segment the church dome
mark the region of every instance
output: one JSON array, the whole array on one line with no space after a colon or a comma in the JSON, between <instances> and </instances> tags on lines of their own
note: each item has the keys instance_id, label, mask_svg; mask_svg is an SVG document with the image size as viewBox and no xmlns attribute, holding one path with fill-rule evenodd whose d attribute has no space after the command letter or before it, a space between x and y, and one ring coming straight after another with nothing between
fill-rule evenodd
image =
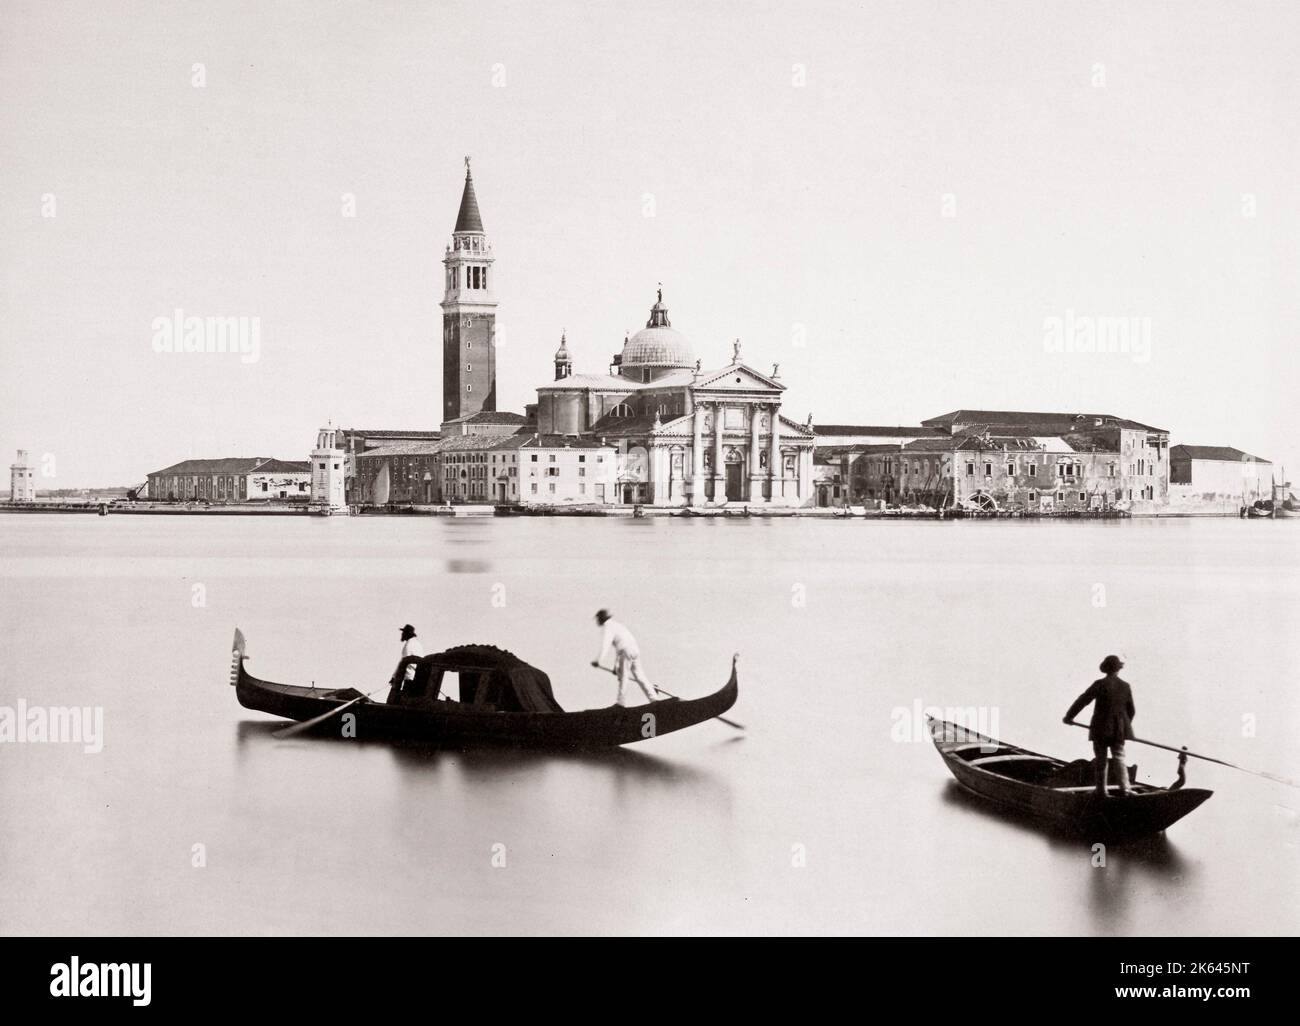
<instances>
[{"instance_id":1,"label":"church dome","mask_svg":"<svg viewBox=\"0 0 1300 1026\"><path fill-rule=\"evenodd\" d=\"M621 361L621 367L689 368L694 366L695 360L691 344L685 336L671 327L666 306L662 303L662 290L660 290L656 304L652 307L646 327L630 337L624 344Z\"/></svg>"}]
</instances>

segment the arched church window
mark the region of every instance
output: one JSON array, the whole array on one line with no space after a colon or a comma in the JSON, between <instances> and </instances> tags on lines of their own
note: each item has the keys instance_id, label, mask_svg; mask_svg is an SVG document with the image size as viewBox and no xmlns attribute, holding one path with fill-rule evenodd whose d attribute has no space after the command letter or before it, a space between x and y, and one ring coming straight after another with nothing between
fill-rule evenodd
<instances>
[{"instance_id":1,"label":"arched church window","mask_svg":"<svg viewBox=\"0 0 1300 1026\"><path fill-rule=\"evenodd\" d=\"M624 403L620 403L611 410L611 416L618 418L628 418L632 416L632 411L630 406Z\"/></svg>"}]
</instances>

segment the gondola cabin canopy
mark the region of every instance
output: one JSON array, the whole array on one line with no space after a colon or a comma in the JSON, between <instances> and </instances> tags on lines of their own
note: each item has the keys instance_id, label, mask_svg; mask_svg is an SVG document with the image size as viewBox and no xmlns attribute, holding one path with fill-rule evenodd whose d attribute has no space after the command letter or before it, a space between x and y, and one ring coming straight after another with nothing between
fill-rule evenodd
<instances>
[{"instance_id":1,"label":"gondola cabin canopy","mask_svg":"<svg viewBox=\"0 0 1300 1026\"><path fill-rule=\"evenodd\" d=\"M418 665L411 693L413 697L427 693L441 693L466 705L485 707L508 712L564 712L555 699L548 675L505 650L490 645L464 645L424 657ZM453 679L458 686L458 694L450 694Z\"/></svg>"}]
</instances>

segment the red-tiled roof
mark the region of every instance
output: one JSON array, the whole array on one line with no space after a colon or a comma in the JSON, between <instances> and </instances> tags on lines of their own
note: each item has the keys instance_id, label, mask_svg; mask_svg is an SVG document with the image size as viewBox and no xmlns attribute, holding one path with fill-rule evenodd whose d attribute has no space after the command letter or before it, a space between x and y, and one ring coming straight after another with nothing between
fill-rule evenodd
<instances>
[{"instance_id":1,"label":"red-tiled roof","mask_svg":"<svg viewBox=\"0 0 1300 1026\"><path fill-rule=\"evenodd\" d=\"M887 453L900 453L903 449L903 445L898 443L862 443L858 444L828 445L817 445L815 452L835 457L847 455L857 455Z\"/></svg>"},{"instance_id":2,"label":"red-tiled roof","mask_svg":"<svg viewBox=\"0 0 1300 1026\"><path fill-rule=\"evenodd\" d=\"M527 423L527 417L521 414L507 411L491 411L481 410L474 413L468 414L448 422L455 424L486 424L509 425L521 425Z\"/></svg>"},{"instance_id":3,"label":"red-tiled roof","mask_svg":"<svg viewBox=\"0 0 1300 1026\"><path fill-rule=\"evenodd\" d=\"M591 436L582 436L551 434L534 435L523 433L504 437L490 448L497 450L508 450L532 448L542 449L546 448L561 449L565 448L580 449L598 449L603 448L612 449L616 447Z\"/></svg>"},{"instance_id":4,"label":"red-tiled roof","mask_svg":"<svg viewBox=\"0 0 1300 1026\"><path fill-rule=\"evenodd\" d=\"M981 410L961 409L921 421L923 426L951 428L955 424L961 424L969 428L977 427L984 428L1013 427L1019 430L1048 428L1044 433L1059 434L1071 428L1112 426L1166 433L1164 429L1102 413L1042 412Z\"/></svg>"},{"instance_id":5,"label":"red-tiled roof","mask_svg":"<svg viewBox=\"0 0 1300 1026\"><path fill-rule=\"evenodd\" d=\"M441 451L443 447L450 439L432 439L408 442L400 442L375 447L356 453L356 458L365 459L404 456L420 456L433 455Z\"/></svg>"},{"instance_id":6,"label":"red-tiled roof","mask_svg":"<svg viewBox=\"0 0 1300 1026\"><path fill-rule=\"evenodd\" d=\"M370 438L397 438L414 440L419 439L437 438L441 436L441 432L436 430L422 430L406 431L391 429L370 430L362 429L340 429L341 434L349 436L358 436Z\"/></svg>"},{"instance_id":7,"label":"red-tiled roof","mask_svg":"<svg viewBox=\"0 0 1300 1026\"><path fill-rule=\"evenodd\" d=\"M206 476L213 475L241 475L259 471L279 473L309 472L310 464L306 461L285 461L267 457L229 457L212 459L192 459L183 461L148 475Z\"/></svg>"},{"instance_id":8,"label":"red-tiled roof","mask_svg":"<svg viewBox=\"0 0 1300 1026\"><path fill-rule=\"evenodd\" d=\"M310 461L290 461L274 459L269 459L255 468L255 472L262 473L309 473L311 468Z\"/></svg>"},{"instance_id":9,"label":"red-tiled roof","mask_svg":"<svg viewBox=\"0 0 1300 1026\"><path fill-rule=\"evenodd\" d=\"M1218 446L1185 445L1181 444L1170 447L1170 459L1181 459L1210 460L1234 462L1251 462L1262 463L1271 465L1271 461L1256 457L1234 447Z\"/></svg>"},{"instance_id":10,"label":"red-tiled roof","mask_svg":"<svg viewBox=\"0 0 1300 1026\"><path fill-rule=\"evenodd\" d=\"M897 426L822 425L814 424L815 435L826 437L847 436L864 436L909 438L934 435L942 433L942 429L937 427L918 426L914 427Z\"/></svg>"}]
</instances>

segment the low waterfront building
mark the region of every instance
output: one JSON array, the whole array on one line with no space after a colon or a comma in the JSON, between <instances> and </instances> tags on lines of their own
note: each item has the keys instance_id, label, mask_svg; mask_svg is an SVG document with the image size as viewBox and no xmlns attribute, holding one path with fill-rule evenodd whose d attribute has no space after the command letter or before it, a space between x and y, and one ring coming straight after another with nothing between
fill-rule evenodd
<instances>
[{"instance_id":1,"label":"low waterfront building","mask_svg":"<svg viewBox=\"0 0 1300 1026\"><path fill-rule=\"evenodd\" d=\"M1274 468L1271 462L1229 446L1180 445L1172 446L1170 453L1170 512L1188 515L1237 515L1242 507L1273 498Z\"/></svg>"},{"instance_id":2,"label":"low waterfront building","mask_svg":"<svg viewBox=\"0 0 1300 1026\"><path fill-rule=\"evenodd\" d=\"M36 498L36 492L33 468L30 463L28 451L19 449L17 453L15 462L11 465L11 473L10 502L33 502Z\"/></svg>"},{"instance_id":3,"label":"low waterfront building","mask_svg":"<svg viewBox=\"0 0 1300 1026\"><path fill-rule=\"evenodd\" d=\"M368 449L355 454L355 471L348 483L348 504L358 506L395 504L434 505L442 502L439 452L443 443L440 439L397 443Z\"/></svg>"},{"instance_id":4,"label":"low waterfront building","mask_svg":"<svg viewBox=\"0 0 1300 1026\"><path fill-rule=\"evenodd\" d=\"M582 504L609 505L616 502L619 473L619 453L615 447L593 438L556 435L521 434L499 441L488 454L491 460L489 471L493 486L492 501L525 505L549 505Z\"/></svg>"},{"instance_id":5,"label":"low waterfront building","mask_svg":"<svg viewBox=\"0 0 1300 1026\"><path fill-rule=\"evenodd\" d=\"M491 449L502 441L501 436L471 434L451 437L443 440L435 457L434 470L442 502L486 504L494 501L493 475L490 457Z\"/></svg>"},{"instance_id":6,"label":"low waterfront building","mask_svg":"<svg viewBox=\"0 0 1300 1026\"><path fill-rule=\"evenodd\" d=\"M1155 514L1167 509L1169 496L1168 431L1110 415L962 410L921 422L944 433L880 447L859 457L860 474L850 483L858 502L944 507L961 506L1033 512L1125 510Z\"/></svg>"},{"instance_id":7,"label":"low waterfront building","mask_svg":"<svg viewBox=\"0 0 1300 1026\"><path fill-rule=\"evenodd\" d=\"M613 504L620 472L619 450L592 438L522 432L511 435L461 435L444 438L434 443L414 443L371 450L358 457L358 481L362 504L438 505L455 503L513 505Z\"/></svg>"},{"instance_id":8,"label":"low waterfront building","mask_svg":"<svg viewBox=\"0 0 1300 1026\"><path fill-rule=\"evenodd\" d=\"M147 475L149 499L160 501L206 501L216 503L243 502L253 500L308 501L310 497L311 469L308 461L287 461L264 457L232 457L217 459L190 459Z\"/></svg>"},{"instance_id":9,"label":"low waterfront building","mask_svg":"<svg viewBox=\"0 0 1300 1026\"><path fill-rule=\"evenodd\" d=\"M442 436L438 430L364 429L336 429L336 444L344 453L344 477L345 497L347 504L356 504L364 501L357 476L358 472L356 458L359 454L380 448L415 443L434 443Z\"/></svg>"},{"instance_id":10,"label":"low waterfront building","mask_svg":"<svg viewBox=\"0 0 1300 1026\"><path fill-rule=\"evenodd\" d=\"M947 431L937 427L862 425L813 425L815 442L814 479L817 505L822 507L866 504L870 487L867 457L879 453L896 456L902 445L924 438L947 438Z\"/></svg>"}]
</instances>

